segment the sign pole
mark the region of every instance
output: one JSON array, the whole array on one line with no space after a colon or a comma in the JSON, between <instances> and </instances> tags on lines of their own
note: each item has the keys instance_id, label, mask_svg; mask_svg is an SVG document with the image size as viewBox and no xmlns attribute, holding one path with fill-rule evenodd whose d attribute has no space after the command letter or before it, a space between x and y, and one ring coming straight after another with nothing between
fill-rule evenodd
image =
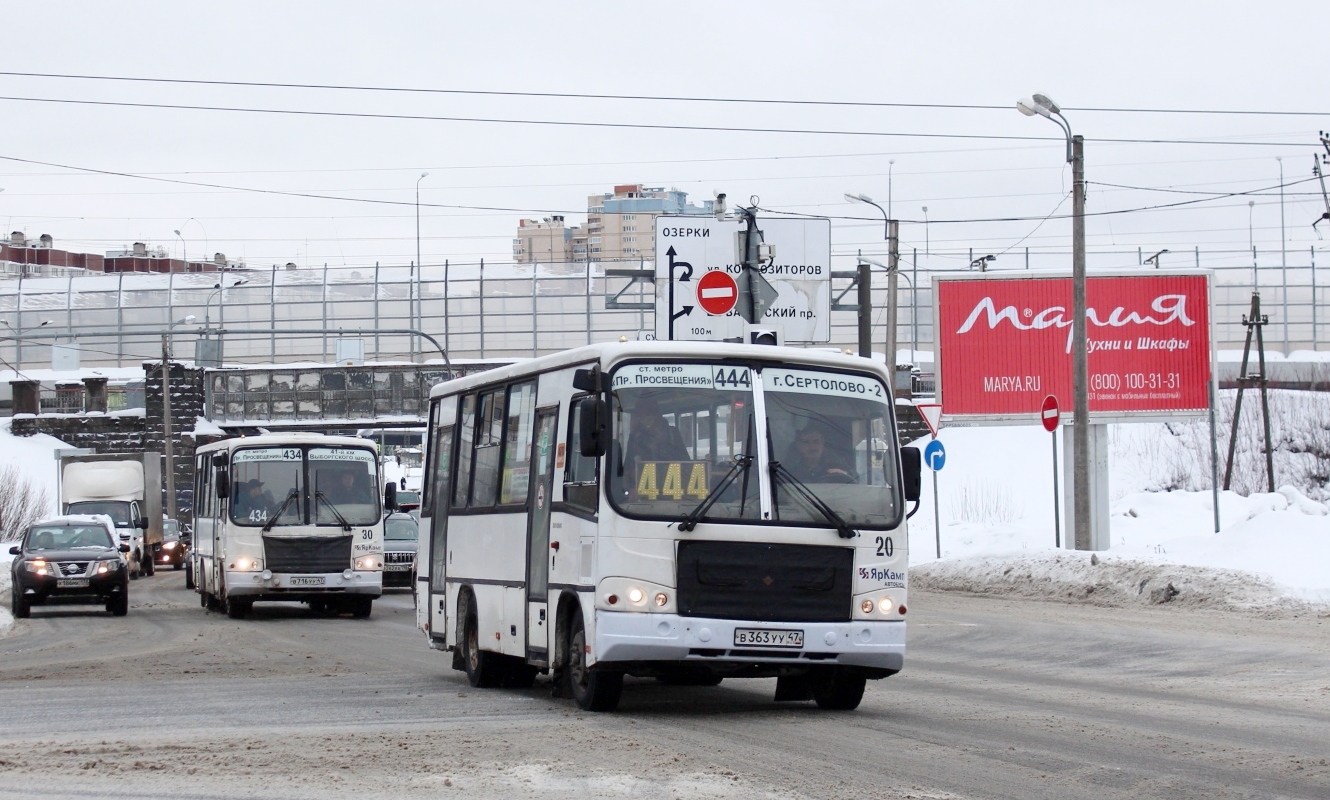
<instances>
[{"instance_id":1,"label":"sign pole","mask_svg":"<svg viewBox=\"0 0 1330 800\"><path fill-rule=\"evenodd\" d=\"M933 495L934 502L935 522L936 557L940 560L941 556L940 531L940 514L938 502L938 493L937 472L935 469L932 473Z\"/></svg>"},{"instance_id":2,"label":"sign pole","mask_svg":"<svg viewBox=\"0 0 1330 800\"><path fill-rule=\"evenodd\" d=\"M1054 509L1055 531L1055 548L1060 550L1060 515L1059 492L1058 469L1057 438L1057 433L1055 428L1051 433L1053 458L1053 489Z\"/></svg>"}]
</instances>

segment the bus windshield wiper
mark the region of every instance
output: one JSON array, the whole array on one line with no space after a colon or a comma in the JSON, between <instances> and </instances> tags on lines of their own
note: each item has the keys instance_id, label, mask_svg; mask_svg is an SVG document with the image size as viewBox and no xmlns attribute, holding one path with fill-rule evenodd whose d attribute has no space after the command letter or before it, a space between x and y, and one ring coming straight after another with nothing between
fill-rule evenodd
<instances>
[{"instance_id":1,"label":"bus windshield wiper","mask_svg":"<svg viewBox=\"0 0 1330 800\"><path fill-rule=\"evenodd\" d=\"M778 462L772 461L771 470L773 476L778 482L783 481L789 484L794 490L794 495L823 515L836 529L841 538L853 538L858 535L841 516L829 506L806 485L796 477L786 468Z\"/></svg>"},{"instance_id":2,"label":"bus windshield wiper","mask_svg":"<svg viewBox=\"0 0 1330 800\"><path fill-rule=\"evenodd\" d=\"M349 523L339 511L336 506L324 494L321 490L316 490L315 494L316 500L322 500L329 508L340 523L344 531L350 532L352 528Z\"/></svg>"},{"instance_id":3,"label":"bus windshield wiper","mask_svg":"<svg viewBox=\"0 0 1330 800\"><path fill-rule=\"evenodd\" d=\"M680 531L687 532L694 530L701 519L706 513L717 501L723 492L733 483L740 472L744 473L746 480L747 472L753 461L753 456L740 454L734 457L734 461L731 467L715 486L699 504L699 505L681 519L678 525Z\"/></svg>"},{"instance_id":4,"label":"bus windshield wiper","mask_svg":"<svg viewBox=\"0 0 1330 800\"><path fill-rule=\"evenodd\" d=\"M261 530L268 533L273 527L281 516L298 496L298 490L292 489L283 503L279 508L276 514L271 517Z\"/></svg>"}]
</instances>

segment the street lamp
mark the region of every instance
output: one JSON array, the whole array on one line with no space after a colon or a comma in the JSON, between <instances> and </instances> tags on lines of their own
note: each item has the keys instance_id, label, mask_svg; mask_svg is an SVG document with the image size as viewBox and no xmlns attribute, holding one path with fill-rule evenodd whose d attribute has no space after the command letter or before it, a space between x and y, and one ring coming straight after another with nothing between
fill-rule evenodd
<instances>
[{"instance_id":1,"label":"street lamp","mask_svg":"<svg viewBox=\"0 0 1330 800\"><path fill-rule=\"evenodd\" d=\"M926 256L930 255L929 240L928 215L928 207L923 205L922 210L924 218L926 245Z\"/></svg>"},{"instance_id":2,"label":"street lamp","mask_svg":"<svg viewBox=\"0 0 1330 800\"><path fill-rule=\"evenodd\" d=\"M175 488L174 451L172 425L171 386L170 382L171 366L171 331L176 325L187 324L195 320L195 315L190 315L169 324L162 336L162 366L161 370L163 402L163 428L167 499L167 517L173 520L177 518L177 500Z\"/></svg>"},{"instance_id":3,"label":"street lamp","mask_svg":"<svg viewBox=\"0 0 1330 800\"><path fill-rule=\"evenodd\" d=\"M1167 248L1164 248L1144 260L1144 264L1153 264L1156 269L1158 269L1160 265L1159 261L1159 257L1163 254L1170 252Z\"/></svg>"},{"instance_id":4,"label":"street lamp","mask_svg":"<svg viewBox=\"0 0 1330 800\"><path fill-rule=\"evenodd\" d=\"M977 267L980 272L985 272L987 264L995 261L997 256L990 254L973 259L969 264L969 268L973 270Z\"/></svg>"},{"instance_id":5,"label":"street lamp","mask_svg":"<svg viewBox=\"0 0 1330 800\"><path fill-rule=\"evenodd\" d=\"M5 337L13 340L15 348L15 364L13 365L16 370L22 368L22 351L23 341L22 337L24 333L52 324L53 320L49 319L43 321L37 325L22 329L16 328L7 321L0 319L0 323L15 334L11 337Z\"/></svg>"},{"instance_id":6,"label":"street lamp","mask_svg":"<svg viewBox=\"0 0 1330 800\"><path fill-rule=\"evenodd\" d=\"M248 279L237 279L228 286L224 285L222 280L215 284L212 292L205 303L205 331L210 329L210 308L212 299L227 288L232 288L249 283ZM219 300L219 326L222 322L220 311L221 307L221 303Z\"/></svg>"},{"instance_id":7,"label":"street lamp","mask_svg":"<svg viewBox=\"0 0 1330 800\"><path fill-rule=\"evenodd\" d=\"M420 230L420 182L430 174L426 171L421 173L416 183L416 245L417 255L415 267L412 271L413 280L410 290L411 294L409 327L416 328L416 311L415 280L416 270L420 269L423 276L421 257ZM415 345L413 340L413 350Z\"/></svg>"},{"instance_id":8,"label":"street lamp","mask_svg":"<svg viewBox=\"0 0 1330 800\"><path fill-rule=\"evenodd\" d=\"M866 195L845 193L846 201L871 205L884 214L884 232L889 248L887 325L884 361L892 380L891 391L895 393L897 350L898 276L899 270L898 221L891 219L889 212ZM861 313L868 313L869 309L861 309Z\"/></svg>"},{"instance_id":9,"label":"street lamp","mask_svg":"<svg viewBox=\"0 0 1330 800\"><path fill-rule=\"evenodd\" d=\"M1082 136L1073 134L1058 105L1045 95L1035 94L1029 99L1016 102L1017 110L1027 116L1039 115L1058 124L1066 136L1066 160L1073 168L1073 263L1072 267L1073 303L1072 347L1073 351L1073 453L1074 539L1075 549L1084 550L1092 548L1091 493L1089 459L1090 433L1089 424L1086 278L1084 221L1085 211L1085 180Z\"/></svg>"}]
</instances>

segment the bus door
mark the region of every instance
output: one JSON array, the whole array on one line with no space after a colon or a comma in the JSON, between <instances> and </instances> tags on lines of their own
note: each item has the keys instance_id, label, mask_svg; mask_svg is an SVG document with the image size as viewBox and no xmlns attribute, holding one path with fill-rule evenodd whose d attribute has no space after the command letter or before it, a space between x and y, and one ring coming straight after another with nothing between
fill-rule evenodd
<instances>
[{"instance_id":1,"label":"bus door","mask_svg":"<svg viewBox=\"0 0 1330 800\"><path fill-rule=\"evenodd\" d=\"M549 543L558 406L536 410L532 457L533 479L530 483L528 503L527 560L527 658L532 661L548 663L548 646L552 624L547 618L550 547Z\"/></svg>"}]
</instances>

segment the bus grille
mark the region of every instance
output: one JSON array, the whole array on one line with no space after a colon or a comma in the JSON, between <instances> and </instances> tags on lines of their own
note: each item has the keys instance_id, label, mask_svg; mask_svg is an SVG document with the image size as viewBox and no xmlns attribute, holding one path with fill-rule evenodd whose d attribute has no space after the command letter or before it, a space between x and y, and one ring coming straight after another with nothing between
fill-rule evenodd
<instances>
[{"instance_id":1,"label":"bus grille","mask_svg":"<svg viewBox=\"0 0 1330 800\"><path fill-rule=\"evenodd\" d=\"M265 567L275 573L325 573L340 572L351 567L352 536L318 537L280 537L264 536Z\"/></svg>"},{"instance_id":2,"label":"bus grille","mask_svg":"<svg viewBox=\"0 0 1330 800\"><path fill-rule=\"evenodd\" d=\"M764 621L815 622L849 620L851 616L853 553L851 548L712 541L680 542L678 546L678 602L681 616Z\"/></svg>"}]
</instances>

